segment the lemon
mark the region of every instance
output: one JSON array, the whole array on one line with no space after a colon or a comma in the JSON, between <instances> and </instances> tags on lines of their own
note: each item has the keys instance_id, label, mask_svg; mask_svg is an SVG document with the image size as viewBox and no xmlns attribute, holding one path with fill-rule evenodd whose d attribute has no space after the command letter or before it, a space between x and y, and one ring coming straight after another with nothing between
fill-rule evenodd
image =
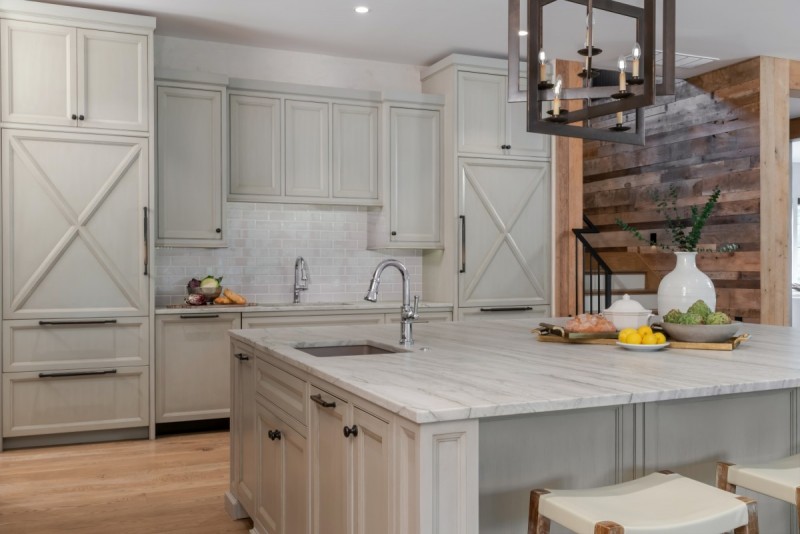
<instances>
[{"instance_id":1,"label":"lemon","mask_svg":"<svg viewBox=\"0 0 800 534\"><path fill-rule=\"evenodd\" d=\"M664 334L660 332L658 332L654 334L656 338L656 344L662 344L666 343L666 338Z\"/></svg>"},{"instance_id":2,"label":"lemon","mask_svg":"<svg viewBox=\"0 0 800 534\"><path fill-rule=\"evenodd\" d=\"M630 344L641 344L642 342L642 336L637 332L632 332L627 336L625 341L623 342Z\"/></svg>"},{"instance_id":3,"label":"lemon","mask_svg":"<svg viewBox=\"0 0 800 534\"><path fill-rule=\"evenodd\" d=\"M627 338L631 333L635 333L636 331L635 329L631 328L626 328L622 330L621 330L618 335L618 341L625 343Z\"/></svg>"},{"instance_id":4,"label":"lemon","mask_svg":"<svg viewBox=\"0 0 800 534\"><path fill-rule=\"evenodd\" d=\"M644 336L648 334L653 334L651 327L644 325L645 326L640 326L637 331L640 336Z\"/></svg>"},{"instance_id":5,"label":"lemon","mask_svg":"<svg viewBox=\"0 0 800 534\"><path fill-rule=\"evenodd\" d=\"M649 333L642 336L642 344L647 345L653 345L657 344L657 338L655 334Z\"/></svg>"}]
</instances>

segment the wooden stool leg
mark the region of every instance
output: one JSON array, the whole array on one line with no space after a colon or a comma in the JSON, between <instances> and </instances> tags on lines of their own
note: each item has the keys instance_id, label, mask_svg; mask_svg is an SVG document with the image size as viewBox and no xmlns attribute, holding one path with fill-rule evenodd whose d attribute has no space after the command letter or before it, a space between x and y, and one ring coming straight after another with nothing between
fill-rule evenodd
<instances>
[{"instance_id":1,"label":"wooden stool leg","mask_svg":"<svg viewBox=\"0 0 800 534\"><path fill-rule=\"evenodd\" d=\"M539 505L540 497L550 493L549 491L542 489L536 489L531 491L530 498L528 534L549 534L550 530L550 522L549 518L540 515L539 510Z\"/></svg>"},{"instance_id":2,"label":"wooden stool leg","mask_svg":"<svg viewBox=\"0 0 800 534\"><path fill-rule=\"evenodd\" d=\"M716 488L733 493L736 491L736 486L729 483L728 480L728 468L734 464L729 463L725 462L717 462L716 471Z\"/></svg>"},{"instance_id":3,"label":"wooden stool leg","mask_svg":"<svg viewBox=\"0 0 800 534\"><path fill-rule=\"evenodd\" d=\"M748 512L748 523L734 530L734 534L759 534L756 501L747 497L741 496L736 497L743 502L746 503Z\"/></svg>"},{"instance_id":4,"label":"wooden stool leg","mask_svg":"<svg viewBox=\"0 0 800 534\"><path fill-rule=\"evenodd\" d=\"M624 527L612 521L602 521L595 524L594 534L624 534Z\"/></svg>"}]
</instances>

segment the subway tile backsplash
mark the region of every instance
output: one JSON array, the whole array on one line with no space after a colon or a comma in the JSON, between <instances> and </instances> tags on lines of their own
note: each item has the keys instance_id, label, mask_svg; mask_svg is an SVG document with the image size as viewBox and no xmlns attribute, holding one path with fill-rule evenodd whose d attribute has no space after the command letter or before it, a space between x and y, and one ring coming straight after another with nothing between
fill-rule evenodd
<instances>
[{"instance_id":1,"label":"subway tile backsplash","mask_svg":"<svg viewBox=\"0 0 800 534\"><path fill-rule=\"evenodd\" d=\"M301 302L348 302L361 300L366 293L372 272L380 260L393 257L403 262L411 273L412 295L422 295L422 258L420 250L366 250L367 236L367 207L227 202L227 223L224 229L228 247L218 249L192 248L157 248L155 256L156 307L182 303L185 296L185 286L192 277L223 276L223 285L243 294L252 303L292 303L295 258L302 255L306 260L311 278L308 290L301 293ZM402 300L401 278L397 269L387 269L382 277L379 301Z\"/></svg>"}]
</instances>

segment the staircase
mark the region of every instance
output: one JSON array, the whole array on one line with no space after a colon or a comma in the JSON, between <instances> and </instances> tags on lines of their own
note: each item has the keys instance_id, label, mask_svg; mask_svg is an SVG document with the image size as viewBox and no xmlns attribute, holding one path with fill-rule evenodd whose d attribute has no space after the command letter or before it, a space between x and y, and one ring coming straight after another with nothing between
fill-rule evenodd
<instances>
[{"instance_id":1,"label":"staircase","mask_svg":"<svg viewBox=\"0 0 800 534\"><path fill-rule=\"evenodd\" d=\"M621 299L624 294L628 294L634 300L640 303L645 309L657 310L657 288L647 288L647 273L642 271L620 272L614 271L611 277L611 302ZM587 311L591 310L594 303L594 312L597 312L597 296L605 294L605 276L584 274L584 306ZM606 307L603 306L600 311Z\"/></svg>"}]
</instances>

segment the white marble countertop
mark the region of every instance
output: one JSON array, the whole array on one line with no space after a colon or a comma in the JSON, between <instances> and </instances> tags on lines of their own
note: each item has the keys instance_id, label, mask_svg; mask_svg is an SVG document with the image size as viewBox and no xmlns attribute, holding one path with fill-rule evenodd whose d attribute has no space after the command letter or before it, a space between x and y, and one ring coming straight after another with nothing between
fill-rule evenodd
<instances>
[{"instance_id":1,"label":"white marble countertop","mask_svg":"<svg viewBox=\"0 0 800 534\"><path fill-rule=\"evenodd\" d=\"M264 349L281 360L417 423L499 416L780 389L800 386L800 329L744 324L740 332L751 333L751 339L733 351L669 349L656 352L631 352L617 346L540 343L530 331L535 325L528 319L418 324L413 331L415 344L411 353L317 358L293 348L298 343L342 345L368 341L398 347L399 325L352 326L239 330L230 331L233 338Z\"/></svg>"},{"instance_id":2,"label":"white marble countertop","mask_svg":"<svg viewBox=\"0 0 800 534\"><path fill-rule=\"evenodd\" d=\"M212 305L177 307L160 307L155 310L155 314L222 313L230 312L235 313L276 312L345 312L349 311L358 312L368 311L379 313L388 313L400 310L402 303L398 301L390 301L373 303L362 300L351 302L302 302L298 304L288 303L257 303L250 305L231 306L227 305ZM453 309L452 303L441 303L420 301L419 307L423 310L438 309L449 311Z\"/></svg>"}]
</instances>

